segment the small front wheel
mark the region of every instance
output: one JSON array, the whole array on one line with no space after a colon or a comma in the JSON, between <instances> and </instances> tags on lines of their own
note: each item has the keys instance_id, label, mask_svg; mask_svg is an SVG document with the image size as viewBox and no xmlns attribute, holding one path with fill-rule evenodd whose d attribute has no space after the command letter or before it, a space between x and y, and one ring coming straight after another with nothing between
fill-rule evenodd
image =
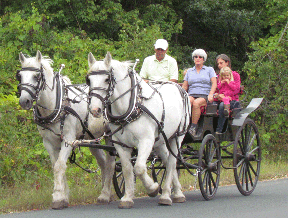
<instances>
[{"instance_id":1,"label":"small front wheel","mask_svg":"<svg viewBox=\"0 0 288 218\"><path fill-rule=\"evenodd\" d=\"M115 171L113 177L113 184L115 191L116 195L121 199L124 195L125 191L125 184L124 177L123 175L121 161L120 163L119 159L118 159L115 164Z\"/></svg>"},{"instance_id":2,"label":"small front wheel","mask_svg":"<svg viewBox=\"0 0 288 218\"><path fill-rule=\"evenodd\" d=\"M198 174L199 184L201 192L201 193L205 200L209 200L213 199L216 194L219 185L220 175L220 166L221 168L220 161L221 161L220 154L219 146L215 138L212 134L207 134L202 141L200 150L199 151L199 156L198 163L200 171Z\"/></svg>"}]
</instances>

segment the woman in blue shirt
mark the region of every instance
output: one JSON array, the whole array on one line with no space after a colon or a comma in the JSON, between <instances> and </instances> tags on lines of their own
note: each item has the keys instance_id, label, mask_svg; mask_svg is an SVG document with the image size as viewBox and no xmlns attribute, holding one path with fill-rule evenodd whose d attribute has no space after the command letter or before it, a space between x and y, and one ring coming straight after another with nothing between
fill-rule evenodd
<instances>
[{"instance_id":1,"label":"woman in blue shirt","mask_svg":"<svg viewBox=\"0 0 288 218\"><path fill-rule=\"evenodd\" d=\"M189 132L194 136L196 135L197 125L198 121L200 117L201 113L200 107L207 105L207 101L212 102L214 101L213 96L216 90L217 86L216 74L213 68L205 66L204 63L207 59L207 53L202 49L195 49L192 54L192 58L195 64L194 68L189 68L185 76L183 85L181 86L188 92L192 108L192 124Z\"/></svg>"}]
</instances>

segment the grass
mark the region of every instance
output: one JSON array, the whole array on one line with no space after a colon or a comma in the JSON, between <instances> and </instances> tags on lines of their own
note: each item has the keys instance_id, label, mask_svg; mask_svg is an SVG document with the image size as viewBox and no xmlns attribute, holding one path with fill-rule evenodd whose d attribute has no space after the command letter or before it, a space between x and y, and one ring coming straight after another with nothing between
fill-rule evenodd
<instances>
[{"instance_id":1,"label":"grass","mask_svg":"<svg viewBox=\"0 0 288 218\"><path fill-rule=\"evenodd\" d=\"M7 188L3 187L0 188L0 194L2 197L0 203L0 213L10 213L31 210L36 210L49 209L51 206L53 185L52 174L50 178L39 178L37 183L22 182L14 185L14 187ZM70 205L95 204L96 200L100 193L101 187L101 179L99 173L90 174L83 171L73 165L68 165L67 176L70 189ZM288 166L287 162L281 161L275 162L268 160L262 160L260 176L259 181L288 177ZM180 170L180 181L184 191L194 190L195 181L195 177L190 175L186 170ZM235 184L233 170L225 170L221 167L220 186ZM147 196L144 188L138 178L137 182L135 194L136 197ZM118 199L114 191L113 194L112 200L116 200ZM196 189L199 189L197 181L196 185Z\"/></svg>"}]
</instances>

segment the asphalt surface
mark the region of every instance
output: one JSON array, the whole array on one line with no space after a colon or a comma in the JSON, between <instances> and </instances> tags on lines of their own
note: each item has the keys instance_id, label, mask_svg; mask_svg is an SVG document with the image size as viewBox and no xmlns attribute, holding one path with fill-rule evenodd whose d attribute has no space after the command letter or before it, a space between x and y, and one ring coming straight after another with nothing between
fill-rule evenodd
<instances>
[{"instance_id":1,"label":"asphalt surface","mask_svg":"<svg viewBox=\"0 0 288 218\"><path fill-rule=\"evenodd\" d=\"M259 217L264 218L277 218L288 217L288 178L269 181L259 182L258 183L255 190L250 196L242 196L235 185L229 186L219 187L218 191L214 199L209 201L204 200L199 190L187 192L185 192L186 202L179 204L174 204L171 206L158 206L158 197L154 198L147 197L135 199L134 202L134 208L130 209L118 209L118 205L119 201L112 202L108 205L97 205L75 206L62 210L44 210L0 215L0 218L49 218L53 217L58 218L81 218L85 217L90 218L94 217L101 218L114 218L123 217L128 218L147 217L161 217L166 218L173 217L182 218L180 217L210 218L238 218L242 217L249 218Z\"/></svg>"}]
</instances>

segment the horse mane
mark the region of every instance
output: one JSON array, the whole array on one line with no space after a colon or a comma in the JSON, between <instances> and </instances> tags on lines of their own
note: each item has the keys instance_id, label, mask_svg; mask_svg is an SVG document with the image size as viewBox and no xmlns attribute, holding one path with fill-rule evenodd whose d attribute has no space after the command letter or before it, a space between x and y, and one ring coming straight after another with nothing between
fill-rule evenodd
<instances>
[{"instance_id":1,"label":"horse mane","mask_svg":"<svg viewBox=\"0 0 288 218\"><path fill-rule=\"evenodd\" d=\"M134 62L130 60L121 62L121 61L116 60L112 59L111 66L115 66L116 65L118 67L123 69L124 70L131 69L133 67L134 63Z\"/></svg>"},{"instance_id":2,"label":"horse mane","mask_svg":"<svg viewBox=\"0 0 288 218\"><path fill-rule=\"evenodd\" d=\"M53 64L53 60L46 56L42 56L41 61L41 63L43 67L45 70L53 75L53 70L52 66ZM37 66L37 62L36 57L31 57L27 55L24 55L28 57L26 57L26 61L24 62L22 67Z\"/></svg>"}]
</instances>

